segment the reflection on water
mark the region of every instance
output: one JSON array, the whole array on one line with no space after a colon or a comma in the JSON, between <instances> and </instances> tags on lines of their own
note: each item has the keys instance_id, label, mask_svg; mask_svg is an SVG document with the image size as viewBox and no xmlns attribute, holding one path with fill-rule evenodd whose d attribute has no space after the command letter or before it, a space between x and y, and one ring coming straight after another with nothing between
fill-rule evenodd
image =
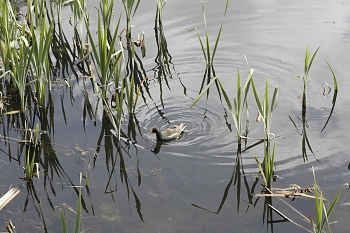
<instances>
[{"instance_id":1,"label":"reflection on water","mask_svg":"<svg viewBox=\"0 0 350 233\"><path fill-rule=\"evenodd\" d=\"M287 187L291 182L306 186L313 182L309 170L311 165L327 170L333 164L342 164L343 169L332 171L334 180L327 176L329 184L337 180L348 180L346 155L348 140L346 117L345 92L335 92L342 115L333 105L325 105L329 98L318 98L321 77L328 81L333 77L322 75L330 70L316 59L308 91L309 105L301 110L298 96L302 90L298 82L290 77L299 72L306 42L317 47L320 38L325 40L319 55L328 59L339 75L339 81L346 89L345 74L339 66L348 63L346 56L340 61L332 57L339 51L344 54L343 47L332 43L346 32L321 23L327 20L315 11L309 12L310 22L306 23L302 2L273 7L272 3L238 3L230 6L214 65L207 67L202 60L194 59L202 54L195 34L186 32L195 26L202 31L201 3L206 5L207 14L215 14L214 24L208 28L210 36L217 28L222 16L222 6L216 2L197 3L180 1L168 3L154 22L154 10L149 3L142 2L134 19L135 26L142 25L146 38L147 54L133 47L125 35L121 37L126 58L125 77L128 82L133 78L133 92L139 99L134 107L128 101L117 119L119 86L108 89L105 102L98 95L92 73L99 75L99 71L91 68L95 63L84 58L89 52L77 27L69 25L70 8L65 8L55 28L51 45L50 65L52 80L52 90L47 97L46 104L39 106L33 88L28 86L26 103L28 110L23 113L2 115L1 157L2 194L12 184L23 189L16 201L7 206L10 217L17 229L31 229L27 231L60 232L57 208L62 208L73 226L75 216L68 211L75 208L78 195L77 182L78 172L83 172L85 180L82 202L84 228L99 232L128 232L133 231L158 232L229 232L233 229L250 232L264 231L279 232L286 229L296 232L301 229L290 223L281 223L269 205L276 207L294 221L300 223L300 218L286 207L280 207L281 201L272 197L257 197L262 182L253 156L263 157L261 124L250 120L250 135L245 145L239 145L232 120L217 84L212 87L196 106L189 108L198 94L215 76L219 75L230 97L235 95L236 69L247 70L243 54L248 54L250 66L255 66L258 92L267 74L274 85L278 84L281 92L272 127L278 143L275 168L280 179L272 185ZM34 178L32 182L18 181L18 177L23 177L23 158L25 154L22 140L38 121L43 132L40 136L41 146L37 152L37 161L40 165L40 178ZM180 123L187 124L185 132L179 139L169 142L158 142L149 132L154 126L163 127ZM10 82L3 79L1 86L4 113L19 110L19 99ZM313 200L286 199L305 215L313 214ZM337 232L347 232L341 223L332 227ZM306 148L315 154L315 159L302 160L307 157ZM318 6L318 10L328 12L329 2ZM315 36L308 32L305 38L296 30L311 32L315 28ZM318 134L326 120L329 124L322 134ZM341 184L327 191L327 195L340 188ZM328 121L329 112L338 114ZM121 129L115 126L119 119L122 124ZM248 100L252 107L254 100L252 95ZM300 146L299 133L304 137ZM253 106L250 115L257 114ZM286 23L294 18L293 25ZM338 222L345 222L338 215ZM301 112L301 120L295 120ZM302 133L298 131L301 121ZM340 15L337 23L345 16ZM321 184L325 190L328 184ZM280 16L286 12L287 18ZM90 4L87 9L94 10Z\"/></svg>"}]
</instances>

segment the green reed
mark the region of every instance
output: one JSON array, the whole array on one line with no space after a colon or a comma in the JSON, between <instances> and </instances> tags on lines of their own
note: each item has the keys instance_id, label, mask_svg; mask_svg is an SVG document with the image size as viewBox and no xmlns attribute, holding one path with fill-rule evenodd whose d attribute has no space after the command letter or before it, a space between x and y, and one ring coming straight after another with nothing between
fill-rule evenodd
<instances>
[{"instance_id":1,"label":"green reed","mask_svg":"<svg viewBox=\"0 0 350 233\"><path fill-rule=\"evenodd\" d=\"M237 93L232 102L230 100L223 85L220 80L217 76L202 90L198 96L194 101L191 106L192 108L208 90L213 83L217 81L222 92L224 96L225 100L235 124L238 144L241 144L242 142L243 117L245 112L248 114L248 109L247 96L249 92L250 85L254 71L252 68L249 73L248 77L244 85L243 90L241 84L241 78L239 70L237 76Z\"/></svg>"},{"instance_id":2,"label":"green reed","mask_svg":"<svg viewBox=\"0 0 350 233\"><path fill-rule=\"evenodd\" d=\"M89 24L85 17L85 22L87 30L89 41L91 45L92 51L96 67L98 70L99 84L99 88L97 88L97 91L100 95L100 97L106 98L108 89L110 85L114 79L113 74L115 74L114 70L116 69L118 65L121 61L122 53L122 47L116 51L117 43L118 33L120 22L120 17L116 27L111 41L108 39L109 25L102 24L107 22L105 21L101 22L101 13L99 11L98 16L97 42L95 42L93 33L90 31ZM109 7L110 5L106 4L102 4L102 7ZM102 12L108 11L106 9L102 8ZM119 85L116 82L115 85Z\"/></svg>"},{"instance_id":3,"label":"green reed","mask_svg":"<svg viewBox=\"0 0 350 233\"><path fill-rule=\"evenodd\" d=\"M304 65L304 74L302 75L294 76L294 78L303 78L303 106L307 107L306 106L306 96L307 88L309 81L309 72L311 68L312 64L317 53L320 48L320 45L317 49L311 56L311 53L308 48L308 45L307 45L305 54Z\"/></svg>"},{"instance_id":4,"label":"green reed","mask_svg":"<svg viewBox=\"0 0 350 233\"><path fill-rule=\"evenodd\" d=\"M6 2L0 5L0 11L1 15L0 19L1 23L0 28L1 35L0 36L0 40L1 50L0 48L1 60L3 61L4 65L5 72L9 72L11 75L11 80L13 81L14 85L18 92L20 98L21 106L21 111L25 111L25 91L27 84L28 72L30 69L30 63L33 51L28 41L27 37L28 31L24 22L20 25L17 21L12 9L10 2L6 0Z\"/></svg>"},{"instance_id":5,"label":"green reed","mask_svg":"<svg viewBox=\"0 0 350 233\"><path fill-rule=\"evenodd\" d=\"M80 233L80 227L81 215L82 199L81 195L82 189L81 182L82 184L82 174L80 171L80 176L79 182L80 180L79 190L77 207L75 224L74 233ZM66 222L65 217L63 213L62 209L60 209L60 215L62 230L63 233L68 233L67 225Z\"/></svg>"},{"instance_id":6,"label":"green reed","mask_svg":"<svg viewBox=\"0 0 350 233\"><path fill-rule=\"evenodd\" d=\"M275 155L276 146L276 142L275 142L271 153L270 142L271 138L275 136L271 133L271 127L272 113L277 106L278 89L277 85L274 89L272 98L270 103L269 96L268 80L266 77L265 87L264 98L260 101L254 82L252 78L251 83L259 113L259 115L263 121L265 134L264 135L264 160L263 165L264 163L264 168L263 172L266 178L265 181L265 185L270 188L273 176L274 159Z\"/></svg>"},{"instance_id":7,"label":"green reed","mask_svg":"<svg viewBox=\"0 0 350 233\"><path fill-rule=\"evenodd\" d=\"M101 0L100 3L100 8L103 21L103 25L110 25L111 23L112 16L114 3L114 0Z\"/></svg>"},{"instance_id":8,"label":"green reed","mask_svg":"<svg viewBox=\"0 0 350 233\"><path fill-rule=\"evenodd\" d=\"M126 35L127 39L130 39L131 37L131 21L135 14L138 8L141 1L142 0L122 0L124 8L124 9L126 16L126 21L127 25L126 29L127 31Z\"/></svg>"},{"instance_id":9,"label":"green reed","mask_svg":"<svg viewBox=\"0 0 350 233\"><path fill-rule=\"evenodd\" d=\"M17 36L17 22L10 3L9 0L5 0L4 4L0 4L0 51L1 61L3 62L3 66L6 71L9 71L11 68L11 56L14 51L13 50L14 43Z\"/></svg>"},{"instance_id":10,"label":"green reed","mask_svg":"<svg viewBox=\"0 0 350 233\"><path fill-rule=\"evenodd\" d=\"M320 45L317 49L312 55L308 48L307 44L304 61L304 74L302 75L294 76L294 78L300 78L300 76L303 80L303 84L302 103L302 123L303 127L301 135L302 135L302 153L304 161L308 159L307 154L307 147L313 154L313 152L309 139L307 135L307 129L308 127L306 117L307 97L307 88L309 81L309 73L313 62L319 49L320 49ZM295 127L297 126L290 116L291 120Z\"/></svg>"},{"instance_id":11,"label":"green reed","mask_svg":"<svg viewBox=\"0 0 350 233\"><path fill-rule=\"evenodd\" d=\"M38 143L39 129L39 125L37 122L35 130L34 134L34 136L30 130L27 132L25 132L25 143L29 142L28 143L28 146L24 144L24 148L28 147L27 151L25 148L24 153L24 162L25 178L28 182L30 179L31 181L34 176L34 169L36 166L37 177L39 177L39 170L38 165L39 164L35 163L36 153L37 150L39 145ZM29 131L30 136L29 140L26 139Z\"/></svg>"},{"instance_id":12,"label":"green reed","mask_svg":"<svg viewBox=\"0 0 350 233\"><path fill-rule=\"evenodd\" d=\"M25 111L26 103L26 88L29 83L27 83L28 77L28 72L31 68L31 62L33 50L29 45L28 41L25 37L21 37L17 40L18 44L18 48L13 48L10 55L11 59L11 77L15 87L18 92L20 99L21 105L20 109L23 113Z\"/></svg>"},{"instance_id":13,"label":"green reed","mask_svg":"<svg viewBox=\"0 0 350 233\"><path fill-rule=\"evenodd\" d=\"M234 96L233 103L233 107L227 95L221 82L218 80L219 85L229 109L235 124L237 134L237 138L238 144L242 144L242 136L243 118L244 112L248 112L248 106L247 97L249 90L254 70L255 69L251 69L243 89L242 91L241 83L241 79L239 70L238 69L237 82L237 94L235 98Z\"/></svg>"},{"instance_id":14,"label":"green reed","mask_svg":"<svg viewBox=\"0 0 350 233\"><path fill-rule=\"evenodd\" d=\"M36 77L35 81L36 91L37 98L40 106L45 106L46 96L47 91L51 91L50 65L49 54L51 42L54 31L54 23L48 24L47 17L45 11L45 1L34 0L33 3L34 8L29 12L31 21L30 28L31 34L34 35L32 39L32 47L33 51L32 58L32 65L35 72L34 76Z\"/></svg>"},{"instance_id":15,"label":"green reed","mask_svg":"<svg viewBox=\"0 0 350 233\"><path fill-rule=\"evenodd\" d=\"M332 68L329 63L325 60L332 74L333 78L334 92L332 102L332 107L329 115L327 119L325 124L322 129L321 132L324 130L328 123L331 117L334 110L335 105L337 97L338 92L338 88L337 79L335 74Z\"/></svg>"},{"instance_id":16,"label":"green reed","mask_svg":"<svg viewBox=\"0 0 350 233\"><path fill-rule=\"evenodd\" d=\"M204 6L202 6L202 10L204 19L205 29L205 38L206 46L204 46L202 39L197 29L195 28L198 38L200 42L201 47L207 66L209 66L213 65L214 57L217 50L220 39L221 34L223 26L223 20L222 22L218 33L216 39L214 47L212 53L211 50L210 41L207 26L206 15L205 13ZM226 3L224 14L224 18L225 17L228 10L228 8L230 0L227 0Z\"/></svg>"},{"instance_id":17,"label":"green reed","mask_svg":"<svg viewBox=\"0 0 350 233\"><path fill-rule=\"evenodd\" d=\"M272 99L270 105L269 102L269 95L268 80L266 77L265 88L264 97L261 102L260 100L253 80L251 80L252 87L256 103L258 108L259 114L264 124L265 138L265 139L270 140L272 135L270 129L271 127L272 113L277 106L278 90L278 89L277 85L274 89Z\"/></svg>"},{"instance_id":18,"label":"green reed","mask_svg":"<svg viewBox=\"0 0 350 233\"><path fill-rule=\"evenodd\" d=\"M310 222L312 226L312 229L314 233L322 233L326 223L327 223L327 228L328 228L327 232L331 232L329 220L328 220L330 215L334 208L340 196L342 190L339 191L334 199L331 204L328 210L326 209L322 192L319 190L316 181L314 167L312 167L312 170L314 178L314 182L313 187L314 185L315 199L315 206L316 222L314 222L311 216L309 216Z\"/></svg>"}]
</instances>

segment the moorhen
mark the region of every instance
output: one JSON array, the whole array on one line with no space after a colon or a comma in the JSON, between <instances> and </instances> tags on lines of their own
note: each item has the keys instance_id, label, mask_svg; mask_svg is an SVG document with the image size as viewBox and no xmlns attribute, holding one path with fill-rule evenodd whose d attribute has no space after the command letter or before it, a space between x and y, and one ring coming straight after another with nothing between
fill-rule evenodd
<instances>
[{"instance_id":1,"label":"moorhen","mask_svg":"<svg viewBox=\"0 0 350 233\"><path fill-rule=\"evenodd\" d=\"M177 139L181 134L187 125L188 124L182 123L176 126L171 126L168 128L160 132L157 128L153 128L150 133L150 134L155 133L157 138L157 141L167 141L175 139Z\"/></svg>"}]
</instances>

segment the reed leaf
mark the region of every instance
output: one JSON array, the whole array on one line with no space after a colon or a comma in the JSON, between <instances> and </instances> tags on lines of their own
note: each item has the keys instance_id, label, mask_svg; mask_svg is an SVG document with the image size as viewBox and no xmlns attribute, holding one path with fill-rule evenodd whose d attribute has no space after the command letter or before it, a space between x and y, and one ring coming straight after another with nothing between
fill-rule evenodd
<instances>
[{"instance_id":1,"label":"reed leaf","mask_svg":"<svg viewBox=\"0 0 350 233\"><path fill-rule=\"evenodd\" d=\"M311 215L310 218L310 223L312 224L312 228L315 233L322 233L325 223L327 222L328 233L329 232L331 232L330 225L329 220L328 222L329 217L333 210L340 196L342 190L339 191L336 196L333 200L330 207L327 212L325 205L324 204L324 200L322 192L319 189L316 182L314 167L312 165L312 169L314 180L314 185L313 183L315 195L315 208L316 222L313 221ZM323 214L325 214L324 218Z\"/></svg>"},{"instance_id":2,"label":"reed leaf","mask_svg":"<svg viewBox=\"0 0 350 233\"><path fill-rule=\"evenodd\" d=\"M113 79L114 70L120 61L122 48L116 51L115 48L117 40L118 35L118 31L120 23L120 16L118 22L113 35L112 39L110 43L108 41L108 33L107 35L108 30L105 25L101 25L101 16L99 11L98 24L98 29L97 36L98 40L95 44L92 33L89 28L89 24L87 19L85 17L85 22L87 30L88 37L90 42L93 54L98 70L101 92L101 97L106 98L107 94L108 85Z\"/></svg>"},{"instance_id":3,"label":"reed leaf","mask_svg":"<svg viewBox=\"0 0 350 233\"><path fill-rule=\"evenodd\" d=\"M249 91L250 83L251 82L254 71L252 68L249 73L248 77L245 83L243 90L242 90L241 85L241 79L239 70L238 69L237 82L237 95L234 99L233 102L234 108L232 108L232 105L230 99L229 99L223 86L219 79L218 81L220 88L224 96L227 105L229 109L235 124L237 136L237 140L240 145L241 143L242 128L242 124L244 109L246 107L248 111L247 100L247 96ZM242 92L243 91L244 95L242 99Z\"/></svg>"},{"instance_id":4,"label":"reed leaf","mask_svg":"<svg viewBox=\"0 0 350 233\"><path fill-rule=\"evenodd\" d=\"M259 112L264 123L265 134L265 138L270 141L270 134L271 134L270 130L273 110L277 107L278 89L277 85L274 89L273 95L271 103L271 107L269 109L269 100L268 95L269 97L268 88L268 79L266 79L265 86L264 98L262 102L261 102L257 93L255 85L253 79L251 81L255 99L258 107Z\"/></svg>"},{"instance_id":5,"label":"reed leaf","mask_svg":"<svg viewBox=\"0 0 350 233\"><path fill-rule=\"evenodd\" d=\"M335 74L332 68L329 63L325 60L328 66L331 71L333 78L333 82L335 90L334 91L332 102L332 107L329 115L327 119L325 124L322 129L321 132L324 130L328 123L332 115L335 105L337 97L338 92L338 88L337 79Z\"/></svg>"},{"instance_id":6,"label":"reed leaf","mask_svg":"<svg viewBox=\"0 0 350 233\"><path fill-rule=\"evenodd\" d=\"M212 56L211 63L213 63L215 54L219 43L222 30L223 26L223 20L222 22L218 33L214 47ZM227 0L226 3L224 14L224 19L226 15L226 14L228 10L228 5L229 7L230 0Z\"/></svg>"},{"instance_id":7,"label":"reed leaf","mask_svg":"<svg viewBox=\"0 0 350 233\"><path fill-rule=\"evenodd\" d=\"M49 56L49 52L54 31L54 21L49 24L46 20L47 16L45 14L45 2L41 0L40 5L37 0L33 2L34 6L30 12L31 14L30 18L34 19L35 24L34 23L30 24L30 30L32 35L35 35L32 39L32 45L33 51L32 62L33 68L35 72L36 82L35 82L37 98L40 106L45 106L47 90L51 91L50 65Z\"/></svg>"},{"instance_id":8,"label":"reed leaf","mask_svg":"<svg viewBox=\"0 0 350 233\"><path fill-rule=\"evenodd\" d=\"M217 50L220 39L223 26L223 20L220 27L220 28L216 37L215 44L211 55L210 41L208 32L206 16L204 6L202 6L202 10L205 28L206 49L204 46L203 42L199 33L197 29L195 28L201 47L206 63L207 66L209 66L213 65L214 57ZM226 2L224 14L224 19L227 13L230 0L227 0Z\"/></svg>"},{"instance_id":9,"label":"reed leaf","mask_svg":"<svg viewBox=\"0 0 350 233\"><path fill-rule=\"evenodd\" d=\"M25 110L26 99L25 92L27 84L28 72L30 69L32 55L33 51L33 47L29 47L29 44L25 37L21 37L17 40L19 48L18 49L14 48L13 48L10 57L11 55L11 65L12 63L11 74L12 80L19 94L21 102L21 106L20 109L23 113Z\"/></svg>"},{"instance_id":10,"label":"reed leaf","mask_svg":"<svg viewBox=\"0 0 350 233\"><path fill-rule=\"evenodd\" d=\"M62 209L60 207L60 219L61 221L62 233L68 233L68 232L65 219Z\"/></svg>"}]
</instances>

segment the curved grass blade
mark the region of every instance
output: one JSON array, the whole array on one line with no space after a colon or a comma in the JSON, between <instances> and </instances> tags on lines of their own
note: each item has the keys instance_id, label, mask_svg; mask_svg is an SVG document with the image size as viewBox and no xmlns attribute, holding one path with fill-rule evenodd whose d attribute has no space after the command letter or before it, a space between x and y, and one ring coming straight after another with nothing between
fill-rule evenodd
<instances>
[{"instance_id":1,"label":"curved grass blade","mask_svg":"<svg viewBox=\"0 0 350 233\"><path fill-rule=\"evenodd\" d=\"M328 123L332 115L335 105L337 97L338 91L338 86L337 82L336 75L335 75L333 70L329 63L325 60L330 70L331 70L334 82L334 86L335 90L333 96L332 103L332 107L329 115L326 122L321 131L322 132L324 130Z\"/></svg>"}]
</instances>

